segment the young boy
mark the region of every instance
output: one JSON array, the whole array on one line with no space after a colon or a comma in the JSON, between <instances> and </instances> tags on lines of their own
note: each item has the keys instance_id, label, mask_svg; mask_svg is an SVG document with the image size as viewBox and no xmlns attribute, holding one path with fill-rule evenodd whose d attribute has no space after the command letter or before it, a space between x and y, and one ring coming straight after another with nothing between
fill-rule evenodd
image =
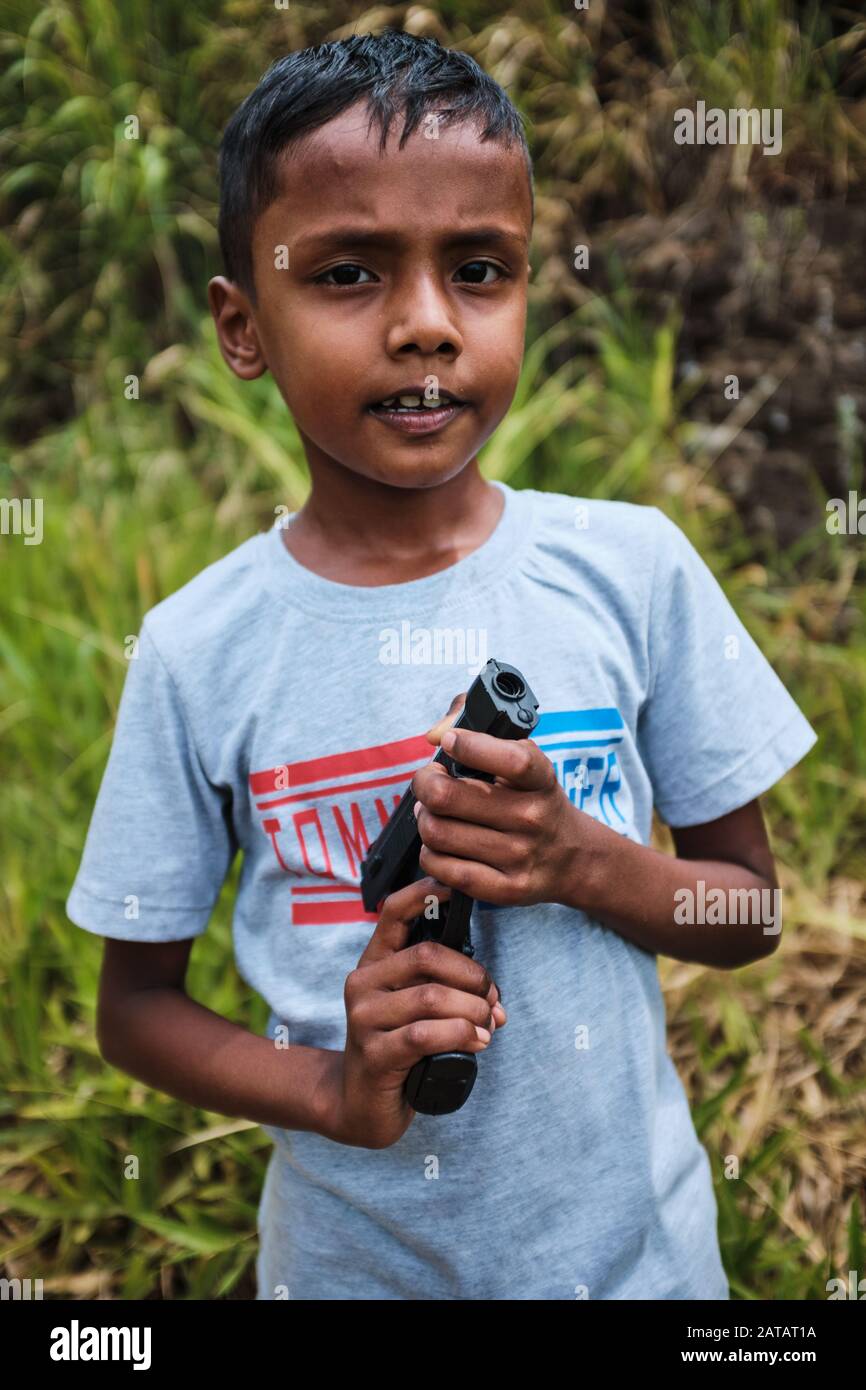
<instances>
[{"instance_id":1,"label":"young boy","mask_svg":"<svg viewBox=\"0 0 866 1390\"><path fill-rule=\"evenodd\" d=\"M521 369L533 210L531 170L519 118L505 94L467 55L394 31L325 44L277 62L233 117L222 142L220 232L226 272L208 287L223 357L243 381L272 372L304 442L313 489L289 522L254 536L146 613L68 913L76 924L107 937L98 1011L99 1046L108 1062L192 1105L261 1122L275 1141L260 1208L260 1299L727 1299L711 1173L667 1048L656 954L732 969L775 950L779 916L753 910L777 885L758 798L814 745L815 735L683 533L656 508L516 489L481 478L476 454L507 413ZM188 998L183 987L192 940L203 932L237 850L244 853L233 931L239 971L272 1008L266 1037L255 1036ZM497 779L453 779L431 761L434 744L489 655L520 668L541 705L533 738L513 743L469 732L442 735L460 761ZM361 860L411 779L426 877L365 913L359 890ZM478 1052L478 1081L463 1108L438 1118L412 1111L402 1088L416 1060L446 1050ZM406 949L411 919L456 887L473 896L474 960L436 942ZM676 857L649 848L653 803L673 830Z\"/></svg>"}]
</instances>

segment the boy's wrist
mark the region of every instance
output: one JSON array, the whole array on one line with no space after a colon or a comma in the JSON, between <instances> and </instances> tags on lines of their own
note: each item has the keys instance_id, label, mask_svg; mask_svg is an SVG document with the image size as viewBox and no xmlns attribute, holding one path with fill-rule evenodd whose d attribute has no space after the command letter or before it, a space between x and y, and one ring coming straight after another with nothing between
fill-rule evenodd
<instances>
[{"instance_id":1,"label":"boy's wrist","mask_svg":"<svg viewBox=\"0 0 866 1390\"><path fill-rule=\"evenodd\" d=\"M316 1132L322 1136L338 1142L339 1112L342 1099L342 1080L344 1052L322 1049L323 1056L320 1073L313 1095L312 1109Z\"/></svg>"},{"instance_id":2,"label":"boy's wrist","mask_svg":"<svg viewBox=\"0 0 866 1390\"><path fill-rule=\"evenodd\" d=\"M617 856L629 842L612 830L602 825L593 818L573 808L575 812L574 821L574 851L569 857L569 868L566 875L565 890L561 900L566 905L592 916L603 907L606 895L604 885L610 883L612 874L616 873Z\"/></svg>"}]
</instances>

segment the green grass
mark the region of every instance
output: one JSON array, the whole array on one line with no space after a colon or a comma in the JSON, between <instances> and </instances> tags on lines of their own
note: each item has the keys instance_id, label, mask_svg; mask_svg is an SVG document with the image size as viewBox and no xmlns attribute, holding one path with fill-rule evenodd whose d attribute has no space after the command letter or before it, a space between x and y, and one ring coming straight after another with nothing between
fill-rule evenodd
<instances>
[{"instance_id":1,"label":"green grass","mask_svg":"<svg viewBox=\"0 0 866 1390\"><path fill-rule=\"evenodd\" d=\"M32 8L7 1L2 22L0 329L16 346L1 374L0 426L0 495L42 498L45 536L40 547L1 537L0 715L4 872L0 888L0 1095L0 1256L9 1270L44 1278L46 1295L210 1298L251 1293L257 1205L269 1143L259 1128L194 1110L106 1066L95 1047L94 1012L101 942L68 923L64 910L108 751L126 666L123 647L147 609L304 496L308 477L297 434L271 378L241 385L222 362L203 300L207 276L216 272L215 151L224 118L279 49L317 40L356 16L349 6L320 15L262 17L254 4L125 4L121 10L97 0ZM760 1085L768 1020L807 1007L816 994L808 971L814 931L824 932L864 995L863 925L832 891L866 876L866 608L861 541L814 531L792 553L755 557L704 454L705 435L687 415L694 387L676 384L678 313L652 326L637 308L624 267L610 264L611 290L564 317L551 285L534 292L524 371L512 411L482 454L486 473L517 485L660 505L687 531L820 737L820 745L764 799L775 848L788 876L787 953L733 976L699 972L669 995L673 1055L684 1074L716 1180L723 1257L737 1298L822 1298L827 1277L863 1266L863 1212L847 1188L808 1239L791 1227L825 1124L782 1090L733 1182L723 1172ZM587 84L596 64L589 34L543 3L516 16L446 7L454 42L474 53L534 118L540 189L578 205L602 192L657 209L663 203L647 89L658 79L664 102L686 82L722 106L734 91L793 111L793 157L807 145L833 187L864 152L839 95L843 58L858 51L853 25L847 48L829 38L819 14L792 29L790 5L661 7L650 35L631 29L609 44L606 104ZM238 864L192 957L189 989L212 1009L261 1032L268 1010L237 976L229 929ZM812 1067L829 1113L855 1134L860 1096L837 1038L816 1018L787 1038L784 1079ZM853 470L862 469L862 425L840 397L839 430ZM140 116L140 139L123 138L128 114ZM128 1155L140 1161L138 1180L123 1178ZM526 59L515 64L513 44L527 40Z\"/></svg>"}]
</instances>

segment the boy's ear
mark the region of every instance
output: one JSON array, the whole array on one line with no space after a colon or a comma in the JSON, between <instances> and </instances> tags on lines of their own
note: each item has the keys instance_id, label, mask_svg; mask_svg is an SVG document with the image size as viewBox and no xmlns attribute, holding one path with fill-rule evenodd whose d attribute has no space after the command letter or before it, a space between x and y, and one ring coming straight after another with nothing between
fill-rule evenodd
<instances>
[{"instance_id":1,"label":"boy's ear","mask_svg":"<svg viewBox=\"0 0 866 1390\"><path fill-rule=\"evenodd\" d=\"M264 374L268 366L257 332L249 300L239 287L224 276L216 276L208 282L208 299L222 356L233 372L242 380L253 380Z\"/></svg>"}]
</instances>

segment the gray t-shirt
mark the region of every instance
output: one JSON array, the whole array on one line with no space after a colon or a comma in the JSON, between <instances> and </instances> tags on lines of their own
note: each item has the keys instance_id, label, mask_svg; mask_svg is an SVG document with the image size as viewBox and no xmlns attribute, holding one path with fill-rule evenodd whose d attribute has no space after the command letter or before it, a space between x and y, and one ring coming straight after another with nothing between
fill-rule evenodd
<instances>
[{"instance_id":1,"label":"gray t-shirt","mask_svg":"<svg viewBox=\"0 0 866 1390\"><path fill-rule=\"evenodd\" d=\"M291 1043L343 1050L345 1039L344 984L374 929L359 895L360 860L412 776L435 752L422 736L491 655L522 670L541 705L535 736L576 806L634 841L649 844L653 803L673 827L712 821L762 794L813 746L816 736L682 531L654 507L575 498L500 484L506 510L486 544L450 568L416 581L380 587L341 585L305 569L286 552L278 526L253 536L147 613L126 679L112 747L67 910L72 922L104 936L146 941L186 939L204 931L235 852L244 852L232 932L239 971L270 1005L269 1036L283 1022ZM464 1108L446 1117L417 1116L399 1143L379 1152L339 1145L318 1135L265 1127L275 1142L260 1209L259 1297L313 1299L727 1299L716 1231L717 1212L708 1158L695 1133L683 1087L668 1054L656 958L579 911L554 903L523 907L474 906L471 929L477 957L501 985L510 1020L478 1058L478 1080Z\"/></svg>"}]
</instances>

